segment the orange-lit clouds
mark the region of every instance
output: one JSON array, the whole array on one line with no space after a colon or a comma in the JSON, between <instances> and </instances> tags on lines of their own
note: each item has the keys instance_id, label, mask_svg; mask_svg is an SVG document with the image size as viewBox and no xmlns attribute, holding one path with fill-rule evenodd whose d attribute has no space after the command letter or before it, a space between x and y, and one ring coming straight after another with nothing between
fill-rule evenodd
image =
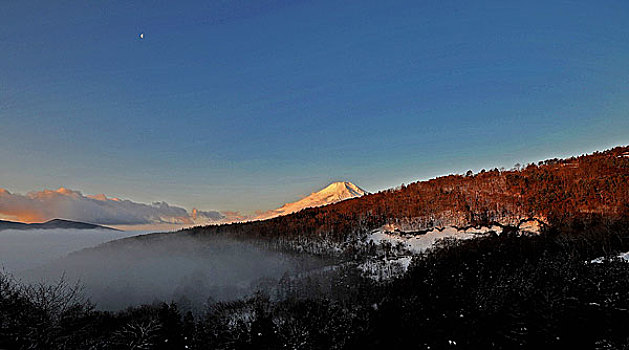
<instances>
[{"instance_id":1,"label":"orange-lit clouds","mask_svg":"<svg viewBox=\"0 0 629 350\"><path fill-rule=\"evenodd\" d=\"M60 218L106 225L141 225L164 224L187 225L215 223L225 221L228 217L216 211L201 211L194 208L191 215L185 208L172 206L165 202L157 202L150 204L146 204L115 198L109 198L103 194L93 195L84 195L80 192L61 187L56 190L46 190L24 194L15 194L0 188L0 217L25 222L40 222L56 218Z\"/></svg>"}]
</instances>

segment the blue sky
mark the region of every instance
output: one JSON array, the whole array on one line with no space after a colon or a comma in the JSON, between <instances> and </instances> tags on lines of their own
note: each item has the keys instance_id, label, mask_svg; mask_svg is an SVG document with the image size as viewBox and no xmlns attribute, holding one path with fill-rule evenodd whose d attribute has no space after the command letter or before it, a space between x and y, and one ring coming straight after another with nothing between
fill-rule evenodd
<instances>
[{"instance_id":1,"label":"blue sky","mask_svg":"<svg viewBox=\"0 0 629 350\"><path fill-rule=\"evenodd\" d=\"M62 186L92 194L101 193L146 202L160 200L190 208L251 211L272 208L338 180L349 180L371 192L443 174L505 166L559 156L569 156L629 143L629 2L621 1L230 1L57 1L4 1L0 22L0 188L22 192Z\"/></svg>"}]
</instances>

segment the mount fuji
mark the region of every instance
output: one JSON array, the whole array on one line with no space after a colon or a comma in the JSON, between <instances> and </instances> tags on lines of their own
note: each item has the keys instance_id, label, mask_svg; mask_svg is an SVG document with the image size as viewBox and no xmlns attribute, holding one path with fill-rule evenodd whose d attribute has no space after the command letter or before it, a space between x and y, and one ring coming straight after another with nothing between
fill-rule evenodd
<instances>
[{"instance_id":1,"label":"mount fuji","mask_svg":"<svg viewBox=\"0 0 629 350\"><path fill-rule=\"evenodd\" d=\"M295 202L285 204L278 209L270 210L259 215L254 219L259 220L264 220L279 216L286 215L297 212L303 209L322 206L353 198L360 197L369 193L350 182L345 181L343 182L334 182L321 190L313 193Z\"/></svg>"}]
</instances>

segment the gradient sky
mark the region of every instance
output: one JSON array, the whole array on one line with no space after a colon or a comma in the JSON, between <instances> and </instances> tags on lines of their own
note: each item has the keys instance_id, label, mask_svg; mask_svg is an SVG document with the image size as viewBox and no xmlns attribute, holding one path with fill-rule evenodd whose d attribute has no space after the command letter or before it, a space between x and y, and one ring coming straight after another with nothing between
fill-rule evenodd
<instances>
[{"instance_id":1,"label":"gradient sky","mask_svg":"<svg viewBox=\"0 0 629 350\"><path fill-rule=\"evenodd\" d=\"M350 180L370 192L448 173L499 167L559 156L569 156L629 143L629 1L261 1L6 1L2 2L0 13L0 187L17 192L63 187L148 202L160 200L190 208L251 211L272 208L321 188L334 180Z\"/></svg>"}]
</instances>

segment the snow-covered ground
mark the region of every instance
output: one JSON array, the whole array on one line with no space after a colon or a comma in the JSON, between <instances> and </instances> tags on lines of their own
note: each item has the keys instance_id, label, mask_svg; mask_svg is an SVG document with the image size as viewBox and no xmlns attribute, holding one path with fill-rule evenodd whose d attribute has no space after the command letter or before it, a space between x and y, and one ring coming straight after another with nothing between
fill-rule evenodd
<instances>
[{"instance_id":1,"label":"snow-covered ground","mask_svg":"<svg viewBox=\"0 0 629 350\"><path fill-rule=\"evenodd\" d=\"M625 253L621 253L614 258L616 258L620 260L620 261L629 262L629 252L623 252ZM588 262L591 263L602 263L608 259L604 257L599 257Z\"/></svg>"},{"instance_id":2,"label":"snow-covered ground","mask_svg":"<svg viewBox=\"0 0 629 350\"><path fill-rule=\"evenodd\" d=\"M387 280L405 273L408 269L412 261L412 256L403 256L405 257L378 259L371 259L359 265L358 267L362 272L364 276L378 281Z\"/></svg>"},{"instance_id":3,"label":"snow-covered ground","mask_svg":"<svg viewBox=\"0 0 629 350\"><path fill-rule=\"evenodd\" d=\"M406 272L414 256L421 254L434 247L440 241L446 239L465 240L483 237L492 234L501 235L504 227L499 224L494 225L459 228L452 226L437 228L424 232L411 232L403 230L409 225L387 224L371 232L362 239L361 244L369 250L372 256L366 261L359 265L359 269L368 277L378 280L390 279ZM521 219L517 218L504 225L517 230L518 234L539 234L545 224L543 220L538 218ZM629 260L629 253L626 259Z\"/></svg>"},{"instance_id":4,"label":"snow-covered ground","mask_svg":"<svg viewBox=\"0 0 629 350\"><path fill-rule=\"evenodd\" d=\"M477 229L473 229L459 230L453 227L447 227L442 230L434 229L424 234L413 235L402 233L390 232L380 229L374 231L366 238L367 243L371 241L376 244L389 243L394 247L399 247L411 254L419 254L424 252L435 245L440 240L448 238L453 238L463 240L475 238L479 235L485 235L491 231L499 233L503 230L498 227L499 229L484 227Z\"/></svg>"},{"instance_id":5,"label":"snow-covered ground","mask_svg":"<svg viewBox=\"0 0 629 350\"><path fill-rule=\"evenodd\" d=\"M392 231L389 224L373 231L363 239L363 244L373 246L379 256L370 258L358 266L365 276L377 280L386 280L404 274L410 265L414 256L425 252L436 245L440 241L446 239L466 240L484 236L493 233L498 234L502 233L502 227L495 225L488 227L472 227L464 229L458 229L454 227L446 227L442 229L434 229L421 234L406 233L398 230Z\"/></svg>"}]
</instances>

